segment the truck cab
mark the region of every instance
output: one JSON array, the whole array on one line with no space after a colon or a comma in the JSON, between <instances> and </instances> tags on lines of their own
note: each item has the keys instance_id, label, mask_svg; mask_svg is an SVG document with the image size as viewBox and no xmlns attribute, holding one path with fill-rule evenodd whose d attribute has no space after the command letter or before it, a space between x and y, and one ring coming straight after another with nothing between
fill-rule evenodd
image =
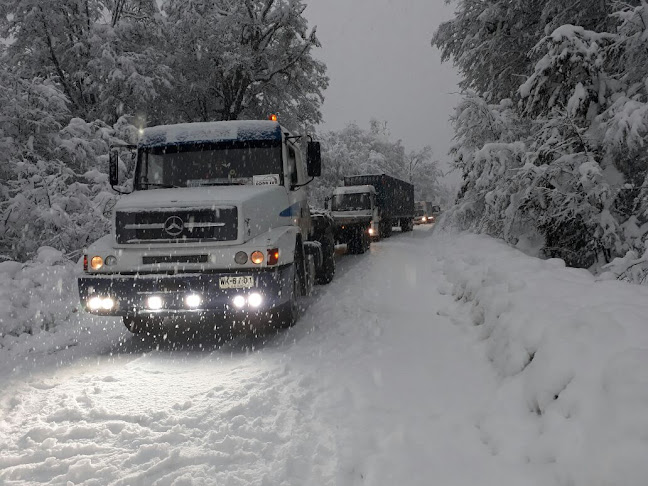
<instances>
[{"instance_id":1,"label":"truck cab","mask_svg":"<svg viewBox=\"0 0 648 486\"><path fill-rule=\"evenodd\" d=\"M335 188L330 201L331 212L335 219L342 221L351 220L360 218L363 219L370 218L369 221L378 223L379 219L378 208L376 204L376 191L374 187L370 185L362 185L360 186L347 186Z\"/></svg>"},{"instance_id":2,"label":"truck cab","mask_svg":"<svg viewBox=\"0 0 648 486\"><path fill-rule=\"evenodd\" d=\"M298 314L297 297L308 294L315 280L322 280L324 254L317 239L326 229L314 232L305 185L320 174L319 144L291 134L275 121L225 121L158 126L145 129L136 148L137 158L132 193L121 197L114 209L112 232L88 247L84 256L84 275L78 280L82 308L94 314L120 316L131 331L139 332L166 317L230 318L241 319L257 316L283 327L294 324ZM119 182L117 152L111 152L111 185Z\"/></svg>"},{"instance_id":3,"label":"truck cab","mask_svg":"<svg viewBox=\"0 0 648 486\"><path fill-rule=\"evenodd\" d=\"M345 186L335 188L330 199L330 207L331 215L335 223L335 237L337 242L347 244L349 253L363 253L369 249L371 236L378 233L379 214L376 202L376 189L371 185L359 185L357 186Z\"/></svg>"}]
</instances>

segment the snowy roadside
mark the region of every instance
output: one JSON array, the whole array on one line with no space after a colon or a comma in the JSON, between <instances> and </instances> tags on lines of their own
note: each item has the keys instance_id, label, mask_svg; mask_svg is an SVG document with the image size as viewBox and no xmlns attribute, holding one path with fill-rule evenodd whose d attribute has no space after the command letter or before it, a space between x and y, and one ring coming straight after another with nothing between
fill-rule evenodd
<instances>
[{"instance_id":1,"label":"snowy roadside","mask_svg":"<svg viewBox=\"0 0 648 486\"><path fill-rule=\"evenodd\" d=\"M589 486L596 485L643 485L648 477L648 363L648 288L616 281L599 281L585 270L566 268L562 260L541 260L529 257L487 236L439 234L436 241L444 248L444 272L449 284L439 290L452 294L458 301L467 303L463 310L475 326L479 326L481 339L485 341L488 358L502 379L498 395L484 416L480 428L489 439L495 453L508 456L513 460L553 464L560 484ZM524 414L530 412L537 416L536 427L524 430L509 430L501 425L501 410L511 409L511 396L520 400L512 413ZM507 450L504 444L516 444L510 440L513 434L519 434L518 447Z\"/></svg>"},{"instance_id":2,"label":"snowy roadside","mask_svg":"<svg viewBox=\"0 0 648 486\"><path fill-rule=\"evenodd\" d=\"M115 319L97 319L80 311L76 282L78 267L53 248L42 247L33 261L26 263L7 261L0 263L0 382L21 371L45 366L55 366L68 356L92 355L123 333L121 322Z\"/></svg>"}]
</instances>

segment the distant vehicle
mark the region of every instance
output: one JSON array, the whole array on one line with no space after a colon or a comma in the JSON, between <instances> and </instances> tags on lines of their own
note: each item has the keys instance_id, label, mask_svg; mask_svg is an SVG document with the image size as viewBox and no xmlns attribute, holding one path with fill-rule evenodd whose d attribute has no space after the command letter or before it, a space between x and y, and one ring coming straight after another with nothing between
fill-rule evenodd
<instances>
[{"instance_id":1,"label":"distant vehicle","mask_svg":"<svg viewBox=\"0 0 648 486\"><path fill-rule=\"evenodd\" d=\"M412 184L384 174L377 175L361 175L344 177L344 189L350 194L360 194L364 192L372 203L371 209L372 217L368 233L375 238L385 238L391 235L393 226L400 226L403 232L412 231L414 224L414 188ZM373 191L369 188L373 186Z\"/></svg>"},{"instance_id":2,"label":"distant vehicle","mask_svg":"<svg viewBox=\"0 0 648 486\"><path fill-rule=\"evenodd\" d=\"M329 283L335 271L332 218L310 212L305 186L321 172L319 143L291 134L275 120L269 121L227 121L159 126L145 129L136 148L137 158L133 192L120 199L115 208L112 233L90 245L84 253L84 275L78 279L80 298L83 309L98 315L123 317L124 324L131 332L140 333L160 323L163 317L175 317L231 321L256 318L275 327L291 327L299 316L298 298L309 294L314 283ZM118 186L118 153L110 151L110 183Z\"/></svg>"},{"instance_id":3,"label":"distant vehicle","mask_svg":"<svg viewBox=\"0 0 648 486\"><path fill-rule=\"evenodd\" d=\"M335 189L330 200L331 215L334 221L334 236L337 243L347 244L348 253L361 254L369 249L373 231L371 227L372 220L378 216L378 209L376 205L376 191L374 187L369 185L339 187Z\"/></svg>"},{"instance_id":4,"label":"distant vehicle","mask_svg":"<svg viewBox=\"0 0 648 486\"><path fill-rule=\"evenodd\" d=\"M419 224L430 224L436 222L436 216L440 213L440 208L438 205L434 205L428 201L417 201L415 205L416 206L415 213L414 223L418 225Z\"/></svg>"}]
</instances>

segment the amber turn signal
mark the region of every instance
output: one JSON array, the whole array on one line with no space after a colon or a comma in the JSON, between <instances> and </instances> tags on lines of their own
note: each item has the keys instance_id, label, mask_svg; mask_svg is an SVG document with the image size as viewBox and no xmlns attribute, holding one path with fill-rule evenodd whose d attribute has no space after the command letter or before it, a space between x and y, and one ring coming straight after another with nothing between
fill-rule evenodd
<instances>
[{"instance_id":1,"label":"amber turn signal","mask_svg":"<svg viewBox=\"0 0 648 486\"><path fill-rule=\"evenodd\" d=\"M103 258L99 256L93 256L91 260L90 265L93 270L99 270L103 265Z\"/></svg>"}]
</instances>

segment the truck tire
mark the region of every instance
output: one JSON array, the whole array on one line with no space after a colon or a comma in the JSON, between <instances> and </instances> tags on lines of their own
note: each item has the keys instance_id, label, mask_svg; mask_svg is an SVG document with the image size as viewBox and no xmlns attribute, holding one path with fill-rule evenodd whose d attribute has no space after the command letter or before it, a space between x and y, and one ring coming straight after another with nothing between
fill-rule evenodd
<instances>
[{"instance_id":1,"label":"truck tire","mask_svg":"<svg viewBox=\"0 0 648 486\"><path fill-rule=\"evenodd\" d=\"M401 219L400 221L401 231L404 232L408 232L413 231L413 220L407 219Z\"/></svg>"},{"instance_id":2,"label":"truck tire","mask_svg":"<svg viewBox=\"0 0 648 486\"><path fill-rule=\"evenodd\" d=\"M387 238L391 236L392 234L392 224L391 220L383 220L385 221L381 222L380 233L381 238Z\"/></svg>"},{"instance_id":3,"label":"truck tire","mask_svg":"<svg viewBox=\"0 0 648 486\"><path fill-rule=\"evenodd\" d=\"M332 234L329 230L320 241L321 245L323 261L316 273L316 283L321 285L330 283L333 279L336 267L335 258L335 242Z\"/></svg>"},{"instance_id":4,"label":"truck tire","mask_svg":"<svg viewBox=\"0 0 648 486\"><path fill-rule=\"evenodd\" d=\"M371 237L369 234L369 226L368 226L364 228L363 229L363 239L365 247L365 251L369 251L370 250L371 242Z\"/></svg>"},{"instance_id":5,"label":"truck tire","mask_svg":"<svg viewBox=\"0 0 648 486\"><path fill-rule=\"evenodd\" d=\"M298 262L293 262L293 279L291 290L291 294L289 302L283 306L278 315L278 321L274 328L280 329L284 329L292 327L296 324L299 314L298 296L300 292L301 281L298 270Z\"/></svg>"},{"instance_id":6,"label":"truck tire","mask_svg":"<svg viewBox=\"0 0 648 486\"><path fill-rule=\"evenodd\" d=\"M143 316L123 316L123 322L125 326L131 333L136 334L141 334L153 330L155 325L160 323L160 321L154 318Z\"/></svg>"},{"instance_id":7,"label":"truck tire","mask_svg":"<svg viewBox=\"0 0 648 486\"><path fill-rule=\"evenodd\" d=\"M350 240L348 244L348 252L351 254L363 254L368 248L367 244L368 234L365 232L363 227L358 226L353 228L353 233Z\"/></svg>"}]
</instances>

